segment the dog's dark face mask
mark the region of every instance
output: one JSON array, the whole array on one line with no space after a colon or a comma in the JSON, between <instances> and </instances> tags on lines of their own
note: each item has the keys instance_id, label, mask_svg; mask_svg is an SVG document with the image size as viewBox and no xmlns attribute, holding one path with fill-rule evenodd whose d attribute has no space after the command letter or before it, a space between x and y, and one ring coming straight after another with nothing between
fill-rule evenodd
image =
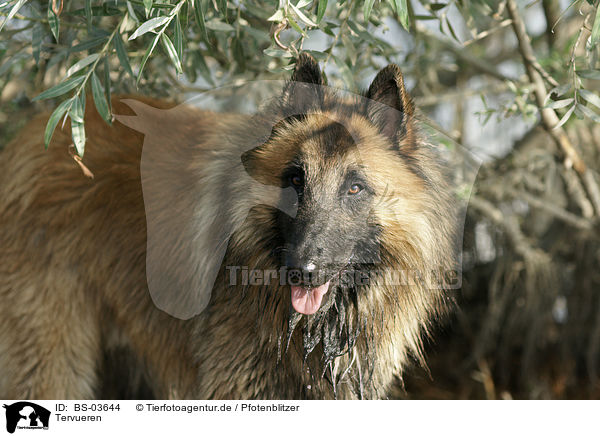
<instances>
[{"instance_id":1,"label":"dog's dark face mask","mask_svg":"<svg viewBox=\"0 0 600 436\"><path fill-rule=\"evenodd\" d=\"M323 125L300 144L296 154L286 167L281 176L281 184L287 194L282 197L278 217L279 232L282 244L280 263L287 268L287 278L290 286L292 307L300 314L311 315L321 309L324 301L342 286L352 286L348 276L355 266L374 263L378 251L377 226L369 219L374 196L374 192L361 166L356 144L343 126L335 122L320 119L321 115L310 115L301 123ZM295 131L293 123L286 132L293 136ZM283 210L297 210L294 216L289 215ZM285 132L279 140L285 140Z\"/></svg>"}]
</instances>

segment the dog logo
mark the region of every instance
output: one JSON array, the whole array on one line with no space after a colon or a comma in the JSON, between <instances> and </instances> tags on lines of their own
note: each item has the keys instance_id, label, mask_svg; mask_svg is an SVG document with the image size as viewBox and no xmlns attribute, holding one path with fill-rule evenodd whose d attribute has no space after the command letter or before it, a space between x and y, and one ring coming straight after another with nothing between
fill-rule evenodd
<instances>
[{"instance_id":1,"label":"dog logo","mask_svg":"<svg viewBox=\"0 0 600 436\"><path fill-rule=\"evenodd\" d=\"M21 401L23 402L17 402L10 405L2 405L6 410L6 428L9 433L14 433L16 429L48 429L50 416L51 412L43 407L31 402Z\"/></svg>"}]
</instances>

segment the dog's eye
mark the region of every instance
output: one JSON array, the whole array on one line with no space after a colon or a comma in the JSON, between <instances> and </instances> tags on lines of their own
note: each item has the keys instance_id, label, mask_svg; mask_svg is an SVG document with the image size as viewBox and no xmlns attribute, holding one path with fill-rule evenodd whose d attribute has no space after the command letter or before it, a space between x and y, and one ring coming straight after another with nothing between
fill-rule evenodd
<instances>
[{"instance_id":1,"label":"dog's eye","mask_svg":"<svg viewBox=\"0 0 600 436\"><path fill-rule=\"evenodd\" d=\"M295 175L290 176L290 180L291 184L297 187L299 187L303 185L303 178L299 175L295 174Z\"/></svg>"},{"instance_id":2,"label":"dog's eye","mask_svg":"<svg viewBox=\"0 0 600 436\"><path fill-rule=\"evenodd\" d=\"M362 191L363 187L359 184L354 184L349 188L348 193L350 195L355 195Z\"/></svg>"}]
</instances>

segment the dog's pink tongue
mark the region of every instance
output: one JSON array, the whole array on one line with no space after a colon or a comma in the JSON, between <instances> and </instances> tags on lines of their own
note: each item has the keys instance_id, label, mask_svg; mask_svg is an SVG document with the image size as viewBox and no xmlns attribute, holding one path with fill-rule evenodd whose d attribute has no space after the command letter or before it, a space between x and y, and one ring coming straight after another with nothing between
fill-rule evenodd
<instances>
[{"instance_id":1,"label":"dog's pink tongue","mask_svg":"<svg viewBox=\"0 0 600 436\"><path fill-rule=\"evenodd\" d=\"M291 293L292 305L297 312L307 315L314 314L320 307L323 297L329 289L329 280L328 282L315 288L311 288L302 286L291 286Z\"/></svg>"}]
</instances>

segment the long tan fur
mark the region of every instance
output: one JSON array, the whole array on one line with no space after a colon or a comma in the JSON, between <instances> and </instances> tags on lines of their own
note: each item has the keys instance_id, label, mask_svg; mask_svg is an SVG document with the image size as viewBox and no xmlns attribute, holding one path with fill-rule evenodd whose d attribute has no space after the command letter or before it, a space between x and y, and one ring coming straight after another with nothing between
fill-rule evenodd
<instances>
[{"instance_id":1,"label":"long tan fur","mask_svg":"<svg viewBox=\"0 0 600 436\"><path fill-rule=\"evenodd\" d=\"M389 285L383 275L363 290L344 315L352 328L359 328L355 341L340 355L324 361L323 340L306 356L301 327L294 329L288 285L228 286L226 265L244 265L261 269L278 268L268 250L274 227L272 210L253 201L253 188L229 173L227 163L247 150L237 149L253 119L241 115L215 114L181 106L170 120L163 119L170 105L157 100L141 99L150 109L141 127L129 106L114 98L113 109L130 128L116 120L110 128L88 104L85 115L88 140L83 161L95 178L86 177L67 151L71 142L69 127L58 129L47 152L41 142L48 114L38 115L0 155L0 398L94 398L102 395L104 352L120 346L131 350L157 398L383 398L412 356L420 359L421 336L444 306L444 291L419 285ZM435 266L452 269L453 216L450 197L433 152L422 141L412 120L408 122L403 154L391 149L367 117L328 103L326 95L323 109L308 115L302 122L288 121L281 135L250 159L258 180L278 177L290 155L301 148L310 161L327 175L327 163L310 134L333 120L343 120L360 143L360 164L366 168L378 197L372 215L381 228L382 266L398 270L425 270ZM178 211L178 228L190 229L177 235L183 251L166 255L164 269L193 284L203 278L196 275L204 238L216 221L208 216L237 222L206 310L183 321L158 309L147 288L146 259L148 225L159 225L162 208ZM177 168L197 184L166 188L151 205L144 203L140 173L143 136L138 129L162 145L156 166L186 149L186 166ZM348 162L358 158L350 151L337 156ZM149 179L150 190L155 182L158 193L164 180ZM149 223L147 212L159 217Z\"/></svg>"}]
</instances>

